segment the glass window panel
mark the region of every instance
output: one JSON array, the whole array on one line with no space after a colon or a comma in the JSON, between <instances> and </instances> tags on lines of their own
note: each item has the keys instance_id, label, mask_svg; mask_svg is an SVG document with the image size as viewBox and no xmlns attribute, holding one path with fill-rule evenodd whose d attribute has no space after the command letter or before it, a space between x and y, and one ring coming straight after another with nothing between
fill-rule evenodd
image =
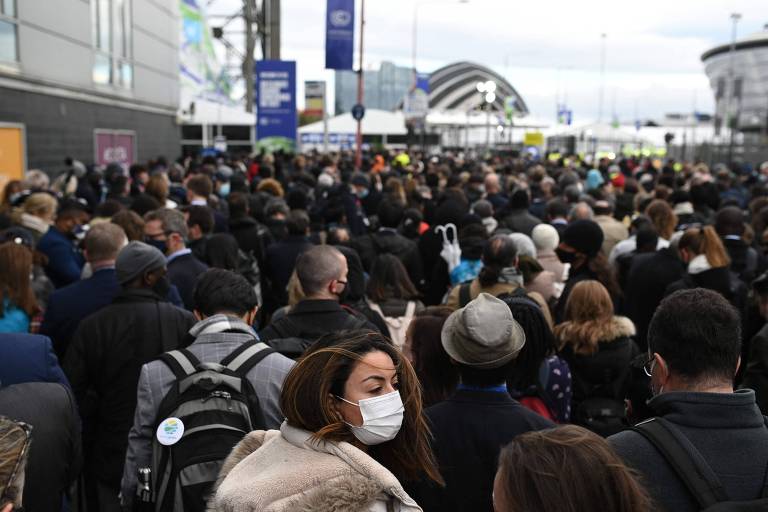
<instances>
[{"instance_id":1,"label":"glass window panel","mask_svg":"<svg viewBox=\"0 0 768 512\"><path fill-rule=\"evenodd\" d=\"M122 62L120 65L121 85L126 88L132 88L132 65L127 62Z\"/></svg>"},{"instance_id":2,"label":"glass window panel","mask_svg":"<svg viewBox=\"0 0 768 512\"><path fill-rule=\"evenodd\" d=\"M17 50L16 27L14 23L4 21L0 21L0 61L13 62L17 61Z\"/></svg>"},{"instance_id":3,"label":"glass window panel","mask_svg":"<svg viewBox=\"0 0 768 512\"><path fill-rule=\"evenodd\" d=\"M99 1L98 12L98 28L99 34L97 47L107 52L111 52L112 48L111 41L110 0L93 0L95 1Z\"/></svg>"},{"instance_id":4,"label":"glass window panel","mask_svg":"<svg viewBox=\"0 0 768 512\"><path fill-rule=\"evenodd\" d=\"M90 1L91 9L91 23L92 39L94 47L98 48L100 46L99 39L99 33L98 24L99 20L98 11L98 7L99 5L97 1Z\"/></svg>"},{"instance_id":5,"label":"glass window panel","mask_svg":"<svg viewBox=\"0 0 768 512\"><path fill-rule=\"evenodd\" d=\"M114 14L113 26L114 48L114 54L118 56L124 56L124 4L123 0L114 0L113 8Z\"/></svg>"},{"instance_id":6,"label":"glass window panel","mask_svg":"<svg viewBox=\"0 0 768 512\"><path fill-rule=\"evenodd\" d=\"M131 60L132 57L132 25L131 0L123 0L124 4L123 12L124 16L123 35L124 33L124 51L123 56Z\"/></svg>"},{"instance_id":7,"label":"glass window panel","mask_svg":"<svg viewBox=\"0 0 768 512\"><path fill-rule=\"evenodd\" d=\"M16 17L15 0L2 0L2 12L7 16Z\"/></svg>"},{"instance_id":8,"label":"glass window panel","mask_svg":"<svg viewBox=\"0 0 768 512\"><path fill-rule=\"evenodd\" d=\"M105 55L97 53L94 58L93 77L94 83L103 84L110 84L112 79L111 59Z\"/></svg>"}]
</instances>

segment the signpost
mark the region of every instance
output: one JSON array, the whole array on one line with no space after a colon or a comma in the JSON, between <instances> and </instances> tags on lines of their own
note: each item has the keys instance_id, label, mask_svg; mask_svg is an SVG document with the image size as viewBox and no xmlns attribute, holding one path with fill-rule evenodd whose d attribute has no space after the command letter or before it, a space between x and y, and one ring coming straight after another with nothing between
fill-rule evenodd
<instances>
[{"instance_id":1,"label":"signpost","mask_svg":"<svg viewBox=\"0 0 768 512\"><path fill-rule=\"evenodd\" d=\"M362 104L357 104L352 107L351 112L352 117L357 121L361 121L364 117L365 113L365 108Z\"/></svg>"}]
</instances>

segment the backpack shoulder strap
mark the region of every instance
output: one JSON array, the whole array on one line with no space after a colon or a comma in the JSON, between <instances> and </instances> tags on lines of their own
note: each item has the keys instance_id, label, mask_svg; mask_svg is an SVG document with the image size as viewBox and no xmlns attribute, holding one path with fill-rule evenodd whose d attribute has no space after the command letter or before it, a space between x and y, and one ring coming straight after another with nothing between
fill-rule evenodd
<instances>
[{"instance_id":1,"label":"backpack shoulder strap","mask_svg":"<svg viewBox=\"0 0 768 512\"><path fill-rule=\"evenodd\" d=\"M367 299L366 300L366 301L369 307L383 318L385 317L385 316L379 305L374 302Z\"/></svg>"},{"instance_id":2,"label":"backpack shoulder strap","mask_svg":"<svg viewBox=\"0 0 768 512\"><path fill-rule=\"evenodd\" d=\"M693 446L688 442L683 441L680 434L668 422L661 418L652 418L633 427L634 431L642 435L657 448L703 509L709 508L719 502L729 500L720 481Z\"/></svg>"},{"instance_id":3,"label":"backpack shoulder strap","mask_svg":"<svg viewBox=\"0 0 768 512\"><path fill-rule=\"evenodd\" d=\"M464 283L460 285L459 292L459 307L465 307L471 300L471 292L470 288L471 286L471 282L467 282L469 283Z\"/></svg>"},{"instance_id":4,"label":"backpack shoulder strap","mask_svg":"<svg viewBox=\"0 0 768 512\"><path fill-rule=\"evenodd\" d=\"M404 316L406 317L407 321L410 321L415 314L416 306L416 302L414 301L409 301L407 304L405 314Z\"/></svg>"},{"instance_id":5,"label":"backpack shoulder strap","mask_svg":"<svg viewBox=\"0 0 768 512\"><path fill-rule=\"evenodd\" d=\"M225 366L233 372L243 377L257 364L266 357L275 351L262 342L254 340L241 345L222 360L221 364Z\"/></svg>"},{"instance_id":6,"label":"backpack shoulder strap","mask_svg":"<svg viewBox=\"0 0 768 512\"><path fill-rule=\"evenodd\" d=\"M172 371L177 380L180 380L195 373L200 363L196 356L187 349L181 349L179 350L175 350L161 354L157 359L165 363Z\"/></svg>"}]
</instances>

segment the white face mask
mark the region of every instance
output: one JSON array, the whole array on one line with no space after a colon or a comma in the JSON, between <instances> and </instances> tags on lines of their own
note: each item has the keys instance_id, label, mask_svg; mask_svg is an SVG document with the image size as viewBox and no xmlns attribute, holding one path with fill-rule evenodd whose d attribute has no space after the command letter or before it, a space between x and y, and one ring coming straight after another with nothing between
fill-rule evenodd
<instances>
[{"instance_id":1,"label":"white face mask","mask_svg":"<svg viewBox=\"0 0 768 512\"><path fill-rule=\"evenodd\" d=\"M376 445L389 441L395 438L401 427L404 414L404 408L399 391L392 392L381 396L361 400L356 404L341 397L336 397L349 404L360 408L363 421L362 426L355 426L347 423L355 437L362 443L369 446Z\"/></svg>"}]
</instances>

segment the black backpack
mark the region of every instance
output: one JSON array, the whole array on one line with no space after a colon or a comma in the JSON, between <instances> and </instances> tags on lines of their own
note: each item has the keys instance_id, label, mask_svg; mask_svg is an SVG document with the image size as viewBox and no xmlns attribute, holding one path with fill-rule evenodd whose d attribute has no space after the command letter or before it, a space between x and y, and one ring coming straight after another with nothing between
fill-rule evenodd
<instances>
[{"instance_id":1,"label":"black backpack","mask_svg":"<svg viewBox=\"0 0 768 512\"><path fill-rule=\"evenodd\" d=\"M572 371L574 389L581 396L587 397L575 406L572 417L572 422L588 429L603 437L608 437L629 428L626 406L624 399L624 392L631 377L631 368L628 367L618 374L610 373L605 374L601 383L590 383L579 377L578 373ZM632 354L632 343L628 343L626 349Z\"/></svg>"},{"instance_id":2,"label":"black backpack","mask_svg":"<svg viewBox=\"0 0 768 512\"><path fill-rule=\"evenodd\" d=\"M765 480L760 498L746 501L730 501L722 485L717 476L698 451L683 434L669 422L661 418L652 418L633 427L634 431L639 433L655 446L672 468L698 503L701 512L755 512L768 510L768 474ZM764 419L768 428L768 417Z\"/></svg>"},{"instance_id":3,"label":"black backpack","mask_svg":"<svg viewBox=\"0 0 768 512\"><path fill-rule=\"evenodd\" d=\"M224 461L236 444L251 430L266 429L257 395L246 375L257 364L274 351L264 343L253 341L241 345L219 363L201 362L189 351L185 349L165 353L159 357L174 373L176 380L161 403L154 427L156 431L167 418L178 418L183 424L183 435L176 443L168 446L162 445L155 436L153 440L152 487L156 512L202 512Z\"/></svg>"}]
</instances>

